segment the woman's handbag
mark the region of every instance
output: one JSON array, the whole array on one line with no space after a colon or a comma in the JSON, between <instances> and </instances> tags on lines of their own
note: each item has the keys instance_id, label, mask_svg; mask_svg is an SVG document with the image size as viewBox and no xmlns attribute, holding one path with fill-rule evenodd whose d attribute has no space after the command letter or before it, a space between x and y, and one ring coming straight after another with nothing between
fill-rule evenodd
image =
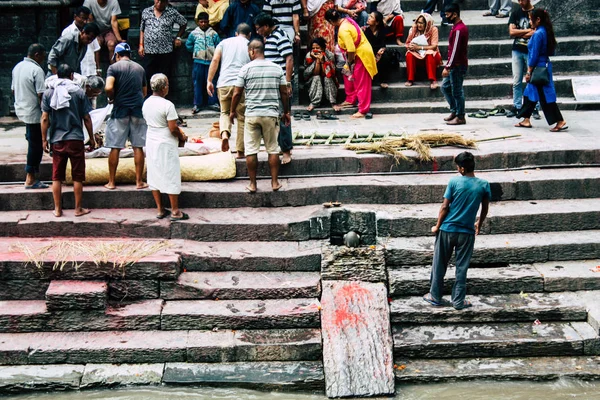
<instances>
[{"instance_id":1,"label":"woman's handbag","mask_svg":"<svg viewBox=\"0 0 600 400\"><path fill-rule=\"evenodd\" d=\"M535 67L531 75L530 79L530 83L536 86L544 86L550 83L548 69L547 70L548 64L547 62L545 66L539 66Z\"/></svg>"}]
</instances>

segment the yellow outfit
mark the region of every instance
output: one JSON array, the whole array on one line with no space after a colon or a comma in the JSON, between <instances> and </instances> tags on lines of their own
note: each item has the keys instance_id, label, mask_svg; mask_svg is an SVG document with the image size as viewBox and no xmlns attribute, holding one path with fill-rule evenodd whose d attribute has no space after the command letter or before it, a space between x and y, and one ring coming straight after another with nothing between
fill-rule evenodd
<instances>
[{"instance_id":1,"label":"yellow outfit","mask_svg":"<svg viewBox=\"0 0 600 400\"><path fill-rule=\"evenodd\" d=\"M197 17L200 12L204 12L208 13L209 17L209 25L214 26L219 24L223 17L225 12L229 5L229 0L208 0L208 8L206 8L199 3L197 6L195 14L195 20L197 20Z\"/></svg>"},{"instance_id":2,"label":"yellow outfit","mask_svg":"<svg viewBox=\"0 0 600 400\"><path fill-rule=\"evenodd\" d=\"M359 57L372 79L378 73L376 60L371 46L363 32L361 32L361 40L357 48L355 44L358 38L356 28L352 24L344 20L339 27L338 36L338 43L341 49L347 52L354 52L358 58Z\"/></svg>"}]
</instances>

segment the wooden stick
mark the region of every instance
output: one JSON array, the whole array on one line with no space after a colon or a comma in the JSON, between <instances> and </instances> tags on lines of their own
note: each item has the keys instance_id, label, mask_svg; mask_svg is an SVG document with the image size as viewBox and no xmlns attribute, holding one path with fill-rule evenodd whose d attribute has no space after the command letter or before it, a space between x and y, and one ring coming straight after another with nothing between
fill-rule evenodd
<instances>
[{"instance_id":1,"label":"wooden stick","mask_svg":"<svg viewBox=\"0 0 600 400\"><path fill-rule=\"evenodd\" d=\"M523 135L519 134L514 134L516 135L512 135L506 136L496 137L484 139L474 140L476 142L481 142L497 140L501 140L511 138L520 137Z\"/></svg>"}]
</instances>

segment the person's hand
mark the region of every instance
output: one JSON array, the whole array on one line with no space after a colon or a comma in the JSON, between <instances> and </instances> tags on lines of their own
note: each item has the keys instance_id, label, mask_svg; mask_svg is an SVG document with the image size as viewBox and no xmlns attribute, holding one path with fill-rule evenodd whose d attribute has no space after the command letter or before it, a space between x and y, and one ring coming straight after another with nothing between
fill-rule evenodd
<instances>
[{"instance_id":1,"label":"person's hand","mask_svg":"<svg viewBox=\"0 0 600 400\"><path fill-rule=\"evenodd\" d=\"M282 121L283 121L285 126L290 126L291 122L290 114L289 112L282 114Z\"/></svg>"},{"instance_id":2,"label":"person's hand","mask_svg":"<svg viewBox=\"0 0 600 400\"><path fill-rule=\"evenodd\" d=\"M97 147L97 145L94 139L90 138L90 140L88 148L87 149L86 148L87 152L91 152L95 150Z\"/></svg>"},{"instance_id":3,"label":"person's hand","mask_svg":"<svg viewBox=\"0 0 600 400\"><path fill-rule=\"evenodd\" d=\"M387 48L382 48L380 49L379 49L377 53L379 56L383 55L386 49Z\"/></svg>"},{"instance_id":4,"label":"person's hand","mask_svg":"<svg viewBox=\"0 0 600 400\"><path fill-rule=\"evenodd\" d=\"M323 53L321 52L317 54L315 54L315 58L320 61L322 61L323 57Z\"/></svg>"},{"instance_id":5,"label":"person's hand","mask_svg":"<svg viewBox=\"0 0 600 400\"><path fill-rule=\"evenodd\" d=\"M434 226L431 228L431 232L434 234L437 234L439 230L439 228L436 224L436 226Z\"/></svg>"},{"instance_id":6,"label":"person's hand","mask_svg":"<svg viewBox=\"0 0 600 400\"><path fill-rule=\"evenodd\" d=\"M138 49L138 55L143 58L145 55L144 46L142 45L140 45Z\"/></svg>"},{"instance_id":7,"label":"person's hand","mask_svg":"<svg viewBox=\"0 0 600 400\"><path fill-rule=\"evenodd\" d=\"M528 71L528 74L527 72L525 76L525 80L528 84L529 83L531 79L531 75Z\"/></svg>"},{"instance_id":8,"label":"person's hand","mask_svg":"<svg viewBox=\"0 0 600 400\"><path fill-rule=\"evenodd\" d=\"M188 137L185 133L181 132L181 135L180 140L184 142L187 142L188 141Z\"/></svg>"},{"instance_id":9,"label":"person's hand","mask_svg":"<svg viewBox=\"0 0 600 400\"><path fill-rule=\"evenodd\" d=\"M301 40L300 34L295 34L294 38L294 42L295 44L299 44Z\"/></svg>"},{"instance_id":10,"label":"person's hand","mask_svg":"<svg viewBox=\"0 0 600 400\"><path fill-rule=\"evenodd\" d=\"M354 19L356 19L358 15L357 11L355 10L349 10L348 13L348 15Z\"/></svg>"},{"instance_id":11,"label":"person's hand","mask_svg":"<svg viewBox=\"0 0 600 400\"><path fill-rule=\"evenodd\" d=\"M174 43L174 47L177 48L181 47L182 43L181 39L175 39Z\"/></svg>"},{"instance_id":12,"label":"person's hand","mask_svg":"<svg viewBox=\"0 0 600 400\"><path fill-rule=\"evenodd\" d=\"M407 46L410 51L415 51L417 50L417 46L413 43L412 42Z\"/></svg>"},{"instance_id":13,"label":"person's hand","mask_svg":"<svg viewBox=\"0 0 600 400\"><path fill-rule=\"evenodd\" d=\"M47 140L42 140L42 144L43 150L44 152L49 153L50 149L49 144Z\"/></svg>"},{"instance_id":14,"label":"person's hand","mask_svg":"<svg viewBox=\"0 0 600 400\"><path fill-rule=\"evenodd\" d=\"M292 94L292 88L291 84L288 88L287 86L288 95L291 100Z\"/></svg>"},{"instance_id":15,"label":"person's hand","mask_svg":"<svg viewBox=\"0 0 600 400\"><path fill-rule=\"evenodd\" d=\"M231 124L234 124L234 120L237 118L236 111L233 109L232 109L229 116Z\"/></svg>"},{"instance_id":16,"label":"person's hand","mask_svg":"<svg viewBox=\"0 0 600 400\"><path fill-rule=\"evenodd\" d=\"M304 20L308 21L310 19L310 15L307 9L304 9L303 14L303 16Z\"/></svg>"},{"instance_id":17,"label":"person's hand","mask_svg":"<svg viewBox=\"0 0 600 400\"><path fill-rule=\"evenodd\" d=\"M207 85L206 87L207 93L211 98L214 94L214 86L212 81L207 81Z\"/></svg>"},{"instance_id":18,"label":"person's hand","mask_svg":"<svg viewBox=\"0 0 600 400\"><path fill-rule=\"evenodd\" d=\"M442 72L442 77L447 78L445 77L449 77L450 74L449 69L445 68L444 68Z\"/></svg>"}]
</instances>

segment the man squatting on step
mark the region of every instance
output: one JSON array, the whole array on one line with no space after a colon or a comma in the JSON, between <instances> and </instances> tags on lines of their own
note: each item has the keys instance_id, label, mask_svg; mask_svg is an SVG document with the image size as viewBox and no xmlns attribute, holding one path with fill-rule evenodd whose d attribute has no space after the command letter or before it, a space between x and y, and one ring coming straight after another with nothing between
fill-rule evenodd
<instances>
[{"instance_id":1,"label":"man squatting on step","mask_svg":"<svg viewBox=\"0 0 600 400\"><path fill-rule=\"evenodd\" d=\"M453 307L458 310L470 307L472 305L466 298L466 284L467 272L474 247L475 235L478 235L488 212L491 195L490 185L487 181L476 177L474 173L475 163L473 154L469 152L463 152L454 157L457 169L461 176L454 177L450 180L445 192L443 203L439 212L437 224L431 230L436 236L432 268L430 280L431 287L429 292L422 298L427 302L435 306L445 305L442 298L443 293L444 279L449 261L455 248L456 276L451 298ZM480 217L476 221L477 213L481 203L481 210Z\"/></svg>"},{"instance_id":2,"label":"man squatting on step","mask_svg":"<svg viewBox=\"0 0 600 400\"><path fill-rule=\"evenodd\" d=\"M60 64L57 69L58 81L54 87L45 91L42 98L41 108L42 112L41 123L42 144L44 151L49 152L51 146L53 163L52 172L52 188L54 203L54 214L57 218L62 216L62 182L66 180L66 171L67 161L70 161L74 191L75 207L75 216L81 216L87 214L91 211L82 207L83 180L85 182L85 148L82 121L88 131L91 149L96 148L91 119L89 114L92 109L91 104L84 91L78 85L73 82L73 70L68 64ZM51 126L50 136L47 134Z\"/></svg>"}]
</instances>

